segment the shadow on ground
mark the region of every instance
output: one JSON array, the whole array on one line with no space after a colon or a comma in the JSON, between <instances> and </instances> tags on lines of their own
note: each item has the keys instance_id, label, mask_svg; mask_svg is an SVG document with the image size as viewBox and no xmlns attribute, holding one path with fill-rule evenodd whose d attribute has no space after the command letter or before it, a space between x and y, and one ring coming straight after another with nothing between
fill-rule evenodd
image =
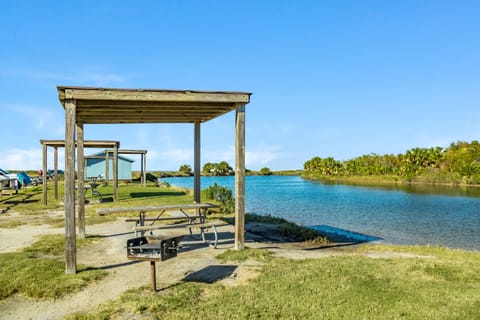
<instances>
[{"instance_id":1,"label":"shadow on ground","mask_svg":"<svg viewBox=\"0 0 480 320\"><path fill-rule=\"evenodd\" d=\"M30 199L33 197L38 194L40 193L38 192L34 193L29 193L27 194L23 193L19 193L12 195L11 195L7 198L4 199L0 198L0 204L5 205L9 205L2 208L0 208L0 213L6 213L12 209L20 204L24 204L35 203L41 201L38 199Z\"/></svg>"},{"instance_id":2,"label":"shadow on ground","mask_svg":"<svg viewBox=\"0 0 480 320\"><path fill-rule=\"evenodd\" d=\"M237 268L237 265L211 265L195 272L191 273L184 278L183 281L188 282L200 282L209 284L234 276L234 272Z\"/></svg>"}]
</instances>

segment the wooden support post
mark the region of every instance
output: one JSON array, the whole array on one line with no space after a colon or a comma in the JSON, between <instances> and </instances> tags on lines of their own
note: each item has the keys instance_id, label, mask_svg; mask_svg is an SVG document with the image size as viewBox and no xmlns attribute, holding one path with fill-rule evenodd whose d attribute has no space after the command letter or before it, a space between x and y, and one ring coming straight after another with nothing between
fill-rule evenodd
<instances>
[{"instance_id":1,"label":"wooden support post","mask_svg":"<svg viewBox=\"0 0 480 320\"><path fill-rule=\"evenodd\" d=\"M55 199L57 202L59 198L58 195L58 148L56 145L54 148L54 193Z\"/></svg>"},{"instance_id":2,"label":"wooden support post","mask_svg":"<svg viewBox=\"0 0 480 320\"><path fill-rule=\"evenodd\" d=\"M85 228L85 203L84 180L84 165L85 161L84 156L84 132L82 123L77 123L77 173L78 195L78 234L80 239L85 239L86 235Z\"/></svg>"},{"instance_id":3,"label":"wooden support post","mask_svg":"<svg viewBox=\"0 0 480 320\"><path fill-rule=\"evenodd\" d=\"M140 171L140 182L142 186L146 186L144 184L144 175L143 177L144 168L143 157L144 157L142 153L141 155L141 159L140 166L141 164Z\"/></svg>"},{"instance_id":4,"label":"wooden support post","mask_svg":"<svg viewBox=\"0 0 480 320\"><path fill-rule=\"evenodd\" d=\"M200 180L200 169L201 163L200 165L201 149L201 137L200 122L196 120L194 127L194 203L201 203L201 196L200 191L201 187Z\"/></svg>"},{"instance_id":5,"label":"wooden support post","mask_svg":"<svg viewBox=\"0 0 480 320\"><path fill-rule=\"evenodd\" d=\"M68 99L65 102L66 125L65 130L65 190L64 196L65 218L65 234L66 240L65 251L66 257L65 261L67 274L76 274L76 250L75 215L75 132L76 110L76 105L74 100Z\"/></svg>"},{"instance_id":6,"label":"wooden support post","mask_svg":"<svg viewBox=\"0 0 480 320\"><path fill-rule=\"evenodd\" d=\"M108 186L110 177L109 174L109 150L105 150L105 185Z\"/></svg>"},{"instance_id":7,"label":"wooden support post","mask_svg":"<svg viewBox=\"0 0 480 320\"><path fill-rule=\"evenodd\" d=\"M146 186L146 151L143 155L142 153L142 184L145 188Z\"/></svg>"},{"instance_id":8,"label":"wooden support post","mask_svg":"<svg viewBox=\"0 0 480 320\"><path fill-rule=\"evenodd\" d=\"M43 204L46 205L47 205L47 201L48 197L47 194L48 188L46 175L47 167L47 145L44 144L43 147L43 154L42 173L42 178Z\"/></svg>"},{"instance_id":9,"label":"wooden support post","mask_svg":"<svg viewBox=\"0 0 480 320\"><path fill-rule=\"evenodd\" d=\"M235 156L235 249L237 250L244 249L244 235L245 213L245 169L245 104L241 104L236 106L236 133Z\"/></svg>"},{"instance_id":10,"label":"wooden support post","mask_svg":"<svg viewBox=\"0 0 480 320\"><path fill-rule=\"evenodd\" d=\"M113 189L113 193L114 201L118 201L118 144L116 144L114 148L113 170L113 184L114 182Z\"/></svg>"}]
</instances>

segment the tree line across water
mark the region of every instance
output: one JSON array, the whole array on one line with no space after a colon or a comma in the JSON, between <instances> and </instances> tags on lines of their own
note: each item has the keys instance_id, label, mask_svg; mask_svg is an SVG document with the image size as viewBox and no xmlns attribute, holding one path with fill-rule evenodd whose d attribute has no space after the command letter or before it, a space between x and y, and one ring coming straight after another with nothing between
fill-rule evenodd
<instances>
[{"instance_id":1,"label":"tree line across water","mask_svg":"<svg viewBox=\"0 0 480 320\"><path fill-rule=\"evenodd\" d=\"M310 178L347 177L375 177L412 182L468 184L480 184L480 143L475 140L471 142L460 141L451 143L449 147L413 148L402 154L395 155L391 154L380 155L374 154L363 155L346 161L340 161L331 157L323 158L316 156L304 163L304 176Z\"/></svg>"},{"instance_id":2,"label":"tree line across water","mask_svg":"<svg viewBox=\"0 0 480 320\"><path fill-rule=\"evenodd\" d=\"M207 162L203 166L201 172L202 175L211 176L227 176L234 175L234 170L227 161L222 161L218 163ZM185 165L181 165L178 171L181 174L185 176L193 176L193 171L190 165L183 164ZM272 175L272 171L268 167L264 167L259 171L246 170L246 173L249 174Z\"/></svg>"}]
</instances>

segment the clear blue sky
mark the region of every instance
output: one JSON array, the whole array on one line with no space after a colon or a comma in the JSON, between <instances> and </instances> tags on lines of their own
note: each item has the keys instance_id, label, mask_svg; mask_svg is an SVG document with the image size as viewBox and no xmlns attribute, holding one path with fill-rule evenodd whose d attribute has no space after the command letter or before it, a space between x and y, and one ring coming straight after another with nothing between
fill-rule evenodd
<instances>
[{"instance_id":1,"label":"clear blue sky","mask_svg":"<svg viewBox=\"0 0 480 320\"><path fill-rule=\"evenodd\" d=\"M447 146L454 141L480 139L480 1L399 1L193 1L32 1L0 0L0 169L39 169L42 164L40 139L64 139L64 111L57 98L56 85L100 86L105 87L247 91L253 94L247 108L247 168L258 169L267 166L274 170L303 168L303 163L314 156L331 156L343 160L370 153L402 153L413 147ZM147 170L176 170L182 164L193 164L193 125L85 125L85 138L93 140L119 140L123 149L148 149ZM202 125L202 163L226 160L234 165L234 112ZM131 156L135 161L134 169L139 166L139 157ZM62 149L60 167L64 166ZM87 154L99 151L89 149Z\"/></svg>"}]
</instances>

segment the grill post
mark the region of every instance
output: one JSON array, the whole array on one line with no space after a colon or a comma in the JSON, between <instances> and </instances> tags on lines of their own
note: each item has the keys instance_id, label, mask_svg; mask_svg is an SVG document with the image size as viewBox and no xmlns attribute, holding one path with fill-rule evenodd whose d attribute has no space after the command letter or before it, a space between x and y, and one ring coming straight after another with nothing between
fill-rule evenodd
<instances>
[{"instance_id":1,"label":"grill post","mask_svg":"<svg viewBox=\"0 0 480 320\"><path fill-rule=\"evenodd\" d=\"M156 261L163 261L177 256L177 251L179 247L179 243L183 238L183 234L178 236L170 237L155 237L152 242L149 242L146 237L140 237L127 240L127 257L129 260L150 261L150 275L153 291L156 292Z\"/></svg>"},{"instance_id":2,"label":"grill post","mask_svg":"<svg viewBox=\"0 0 480 320\"><path fill-rule=\"evenodd\" d=\"M153 260L150 261L150 266L151 280L153 291L155 292L157 291L156 286L156 270L155 261Z\"/></svg>"}]
</instances>

